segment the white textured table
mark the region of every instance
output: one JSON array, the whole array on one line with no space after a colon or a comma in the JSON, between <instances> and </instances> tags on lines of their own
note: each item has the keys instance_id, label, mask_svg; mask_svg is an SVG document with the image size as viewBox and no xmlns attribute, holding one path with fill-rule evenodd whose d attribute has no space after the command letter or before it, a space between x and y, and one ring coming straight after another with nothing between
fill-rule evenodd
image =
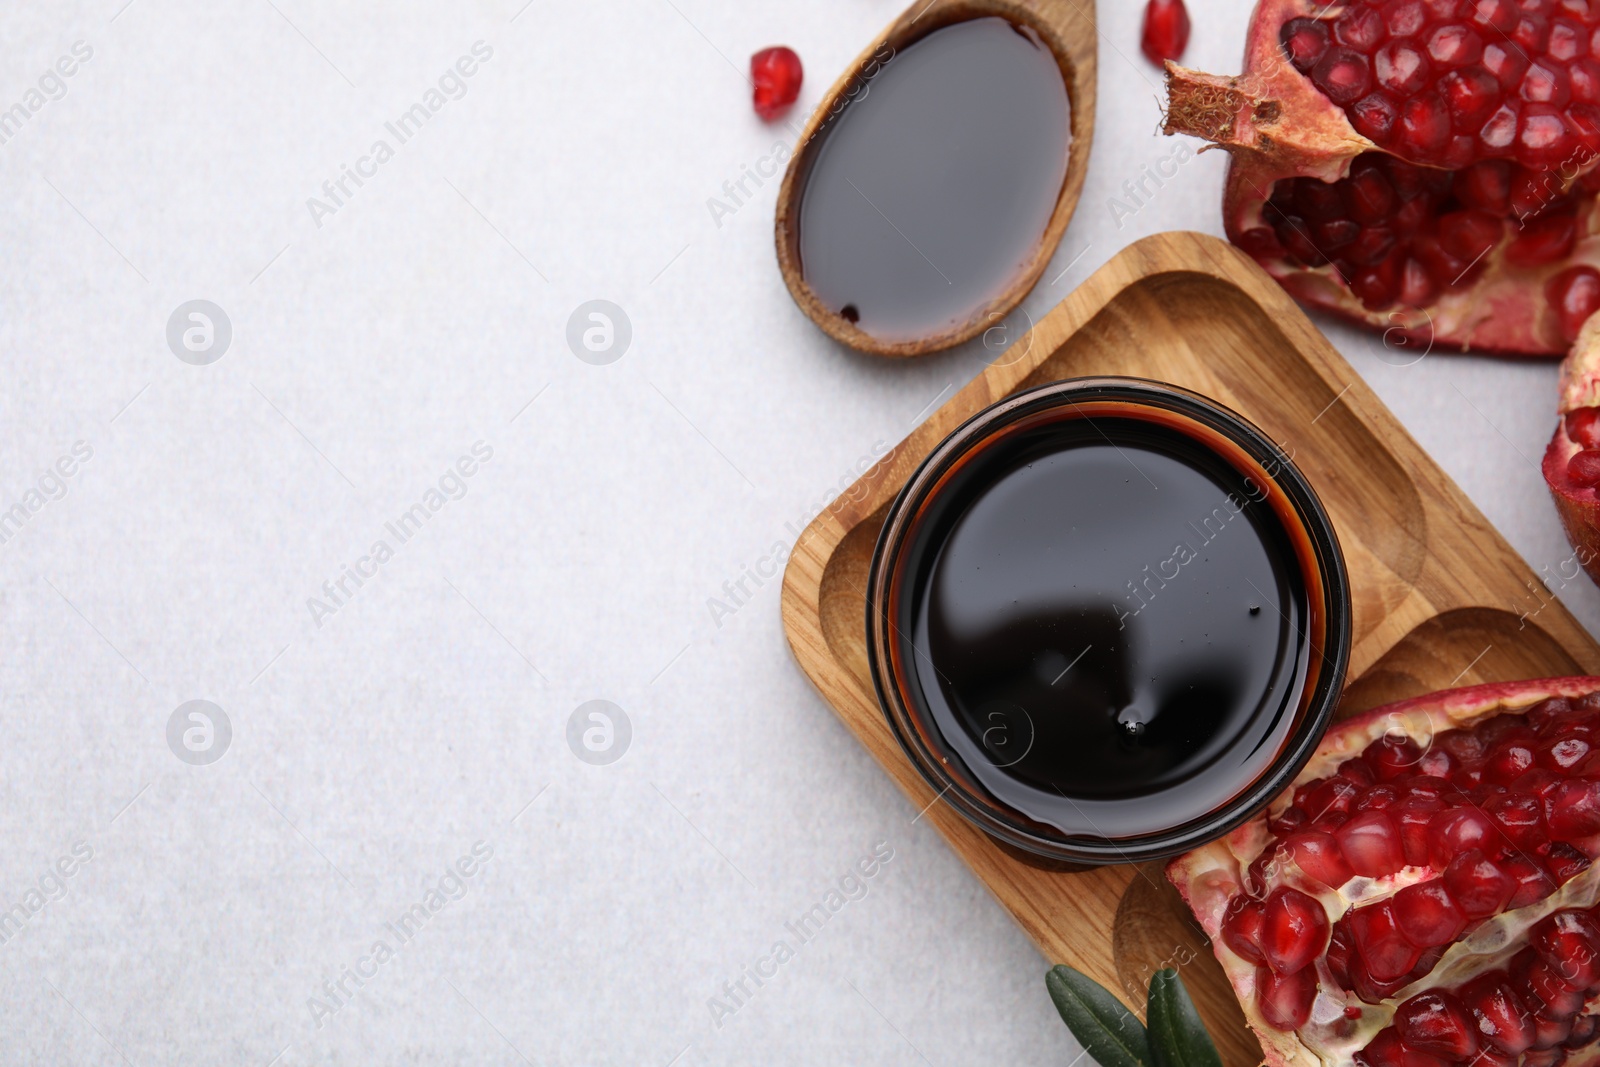
<instances>
[{"instance_id":1,"label":"white textured table","mask_svg":"<svg viewBox=\"0 0 1600 1067\"><path fill-rule=\"evenodd\" d=\"M778 620L771 557L858 468L982 364L981 345L908 365L843 353L795 310L773 264L770 180L730 214L707 206L786 138L754 119L739 71L757 47L788 42L811 69L803 107L897 9L887 0L745 5L698 0L316 4L301 0L106 0L31 6L0 19L0 107L40 105L0 131L1 513L22 505L0 544L0 842L0 1052L4 1064L552 1063L1066 1065L1077 1052L1042 991L1043 960L832 717L789 658ZM1371 337L1335 327L1335 342L1535 568L1568 555L1534 464L1551 427L1555 366L1437 357L1395 368ZM1131 218L1111 207L1123 183L1176 148L1158 136L1158 78L1136 55L1137 5L1104 3L1099 138L1079 213L1027 310L1038 316L1128 241L1165 228L1219 229L1220 154L1198 156ZM568 350L568 316L588 300L613 301L632 324L623 358L592 366ZM1248 4L1199 1L1191 63L1234 71ZM631 737L614 763L578 759L606 741L600 720L568 721L592 699L622 708ZM232 327L226 350L183 310L168 346L168 320L190 300L212 301ZM1562 594L1584 621L1600 623L1600 593L1583 581ZM213 702L211 737L184 709L190 700ZM624 747L622 720L612 712L611 754ZM826 924L797 923L818 902Z\"/></svg>"}]
</instances>

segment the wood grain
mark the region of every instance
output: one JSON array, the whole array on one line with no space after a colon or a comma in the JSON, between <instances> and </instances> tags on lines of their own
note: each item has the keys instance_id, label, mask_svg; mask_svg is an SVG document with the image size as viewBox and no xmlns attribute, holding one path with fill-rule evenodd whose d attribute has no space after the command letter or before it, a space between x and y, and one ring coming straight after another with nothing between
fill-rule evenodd
<instances>
[{"instance_id":1,"label":"wood grain","mask_svg":"<svg viewBox=\"0 0 1600 1067\"><path fill-rule=\"evenodd\" d=\"M867 665L864 590L874 539L892 499L923 457L971 414L1021 388L1078 375L1123 374L1164 380L1201 392L1240 412L1292 454L1330 512L1350 569L1354 618L1350 677L1339 715L1444 687L1526 677L1600 672L1600 648L1559 603L1535 595L1536 576L1414 440L1280 288L1248 258L1219 239L1175 232L1148 238L1121 252L879 462L808 527L794 549L784 577L781 611L791 646L801 666L851 730L926 815L1052 962L1070 963L1118 992L1139 1012L1148 975L1163 964L1179 966L1230 1067L1251 1067L1261 1056L1215 960L1158 864L1068 872L1042 869L1003 849L935 799L897 745L873 696Z\"/></svg>"},{"instance_id":2,"label":"wood grain","mask_svg":"<svg viewBox=\"0 0 1600 1067\"><path fill-rule=\"evenodd\" d=\"M1073 214L1083 188L1094 131L1098 38L1094 0L917 0L863 52L829 89L805 128L787 168L777 198L775 235L779 268L797 305L831 337L862 352L891 357L917 356L935 352L969 340L1007 315L1030 292L1049 262ZM1056 206L1036 248L1010 287L965 322L945 332L910 341L892 342L875 339L822 302L803 278L799 255L798 200L817 134L846 94L855 92L863 71L875 71L874 57L885 44L899 51L935 30L957 22L994 15L1035 29L1055 54L1067 86L1071 115L1071 136L1066 173Z\"/></svg>"}]
</instances>

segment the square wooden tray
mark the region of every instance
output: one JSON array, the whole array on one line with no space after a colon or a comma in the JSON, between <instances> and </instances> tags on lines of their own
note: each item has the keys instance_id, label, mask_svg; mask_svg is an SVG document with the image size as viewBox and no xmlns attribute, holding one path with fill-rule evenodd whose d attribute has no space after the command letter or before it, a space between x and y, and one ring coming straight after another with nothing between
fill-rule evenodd
<instances>
[{"instance_id":1,"label":"square wooden tray","mask_svg":"<svg viewBox=\"0 0 1600 1067\"><path fill-rule=\"evenodd\" d=\"M1013 915L1049 961L1069 963L1120 993L1141 1014L1149 975L1162 966L1178 966L1230 1067L1261 1063L1258 1047L1204 938L1164 876L1161 864L1113 866L1086 872L1051 871L1020 861L938 802L898 747L873 695L866 652L865 591L870 557L888 506L920 461L952 430L983 407L1022 388L1079 375L1125 374L1168 381L1212 397L1250 419L1291 454L1329 509L1345 554L1353 588L1353 649L1341 716L1439 688L1537 676L1600 673L1600 648L1560 604L1538 596L1536 575L1424 452L1285 293L1248 258L1221 240L1189 232L1154 235L1124 250L1040 321L1033 330L909 435L805 529L786 568L782 598L784 627L799 663L845 723Z\"/></svg>"}]
</instances>

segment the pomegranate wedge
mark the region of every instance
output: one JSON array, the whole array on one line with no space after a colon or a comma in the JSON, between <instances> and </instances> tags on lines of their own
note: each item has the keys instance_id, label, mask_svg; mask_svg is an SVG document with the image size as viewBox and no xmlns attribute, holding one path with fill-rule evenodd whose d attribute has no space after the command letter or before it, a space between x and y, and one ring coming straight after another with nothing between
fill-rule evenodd
<instances>
[{"instance_id":1,"label":"pomegranate wedge","mask_svg":"<svg viewBox=\"0 0 1600 1067\"><path fill-rule=\"evenodd\" d=\"M1374 710L1334 726L1294 785L1260 817L1225 838L1173 860L1167 873L1201 922L1272 1067L1316 1067L1353 1061L1366 1067L1521 1066L1587 1065L1600 1057L1600 868L1591 863L1600 853L1600 678L1558 678L1451 690Z\"/></svg>"}]
</instances>

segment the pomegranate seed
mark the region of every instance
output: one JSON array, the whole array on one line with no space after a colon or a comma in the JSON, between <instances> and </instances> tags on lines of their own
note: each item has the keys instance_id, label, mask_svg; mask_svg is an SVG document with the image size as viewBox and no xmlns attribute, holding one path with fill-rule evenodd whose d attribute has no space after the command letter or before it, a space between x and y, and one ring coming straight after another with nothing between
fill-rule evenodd
<instances>
[{"instance_id":1,"label":"pomegranate seed","mask_svg":"<svg viewBox=\"0 0 1600 1067\"><path fill-rule=\"evenodd\" d=\"M1329 933L1328 917L1321 904L1306 894L1291 888L1279 888L1268 900L1261 920L1259 949L1271 969L1281 975L1300 971L1321 954L1326 945Z\"/></svg>"},{"instance_id":2,"label":"pomegranate seed","mask_svg":"<svg viewBox=\"0 0 1600 1067\"><path fill-rule=\"evenodd\" d=\"M1408 37L1417 34L1426 22L1427 14L1421 3L1414 0L1391 6L1385 17L1385 27L1390 38Z\"/></svg>"},{"instance_id":3,"label":"pomegranate seed","mask_svg":"<svg viewBox=\"0 0 1600 1067\"><path fill-rule=\"evenodd\" d=\"M1552 23L1546 47L1548 55L1554 59L1562 61L1571 61L1588 49L1588 35L1581 26L1567 19L1558 18Z\"/></svg>"},{"instance_id":4,"label":"pomegranate seed","mask_svg":"<svg viewBox=\"0 0 1600 1067\"><path fill-rule=\"evenodd\" d=\"M1520 113L1520 107L1516 101L1505 101L1491 115L1480 130L1479 138L1483 147L1488 155L1497 155L1509 151L1516 142Z\"/></svg>"},{"instance_id":5,"label":"pomegranate seed","mask_svg":"<svg viewBox=\"0 0 1600 1067\"><path fill-rule=\"evenodd\" d=\"M1224 943L1239 956L1254 964L1262 964L1266 960L1259 947L1264 907L1261 903L1242 896L1237 896L1230 901L1228 914L1222 925L1221 934Z\"/></svg>"},{"instance_id":6,"label":"pomegranate seed","mask_svg":"<svg viewBox=\"0 0 1600 1067\"><path fill-rule=\"evenodd\" d=\"M1145 12L1141 46L1146 57L1159 68L1166 60L1178 60L1185 51L1191 31L1190 18L1183 0L1150 0Z\"/></svg>"},{"instance_id":7,"label":"pomegranate seed","mask_svg":"<svg viewBox=\"0 0 1600 1067\"><path fill-rule=\"evenodd\" d=\"M1352 106L1349 113L1352 124L1359 133L1380 146L1390 144L1399 115L1399 109L1392 97L1381 91L1377 91L1364 96Z\"/></svg>"},{"instance_id":8,"label":"pomegranate seed","mask_svg":"<svg viewBox=\"0 0 1600 1067\"><path fill-rule=\"evenodd\" d=\"M1354 1062L1362 1067L1444 1067L1446 1060L1406 1048L1394 1027L1387 1027L1374 1036L1367 1046L1353 1054Z\"/></svg>"},{"instance_id":9,"label":"pomegranate seed","mask_svg":"<svg viewBox=\"0 0 1600 1067\"><path fill-rule=\"evenodd\" d=\"M1512 877L1477 849L1471 849L1456 856L1443 870L1442 879L1453 901L1468 921L1476 921L1498 913L1504 908L1516 890L1516 884Z\"/></svg>"},{"instance_id":10,"label":"pomegranate seed","mask_svg":"<svg viewBox=\"0 0 1600 1067\"><path fill-rule=\"evenodd\" d=\"M1257 1007L1266 1023L1276 1029L1287 1032L1300 1028L1308 1022L1317 989L1315 969L1306 968L1292 974L1277 974L1267 967L1257 967L1256 977L1257 989Z\"/></svg>"},{"instance_id":11,"label":"pomegranate seed","mask_svg":"<svg viewBox=\"0 0 1600 1067\"><path fill-rule=\"evenodd\" d=\"M1414 1050L1439 1056L1452 1061L1466 1060L1478 1050L1477 1026L1470 1012L1452 994L1440 992L1426 992L1408 999L1396 1011L1394 1019L1395 1028L1403 1043Z\"/></svg>"},{"instance_id":12,"label":"pomegranate seed","mask_svg":"<svg viewBox=\"0 0 1600 1067\"><path fill-rule=\"evenodd\" d=\"M1542 1051L1556 1048L1570 1037L1574 1019L1569 1015L1550 1016L1539 1010L1531 1017L1534 1025L1535 1038L1532 1050L1525 1055L1525 1059ZM1530 1007L1538 1006L1539 1001L1535 998L1527 999Z\"/></svg>"},{"instance_id":13,"label":"pomegranate seed","mask_svg":"<svg viewBox=\"0 0 1600 1067\"><path fill-rule=\"evenodd\" d=\"M1432 68L1425 53L1413 41L1401 39L1388 42L1375 55L1373 70L1376 82L1384 89L1399 96L1410 96L1419 92L1429 84Z\"/></svg>"},{"instance_id":14,"label":"pomegranate seed","mask_svg":"<svg viewBox=\"0 0 1600 1067\"><path fill-rule=\"evenodd\" d=\"M1421 951L1401 934L1388 901L1354 910L1350 915L1352 934L1356 950L1371 977L1381 982L1390 981L1404 977L1416 964Z\"/></svg>"},{"instance_id":15,"label":"pomegranate seed","mask_svg":"<svg viewBox=\"0 0 1600 1067\"><path fill-rule=\"evenodd\" d=\"M1587 912L1579 909L1562 909L1538 922L1529 932L1529 942L1535 952L1568 987L1581 990L1600 983L1600 923Z\"/></svg>"},{"instance_id":16,"label":"pomegranate seed","mask_svg":"<svg viewBox=\"0 0 1600 1067\"><path fill-rule=\"evenodd\" d=\"M1518 12L1513 0L1478 0L1470 14L1471 20L1481 26L1489 28L1500 34L1508 34L1516 25Z\"/></svg>"},{"instance_id":17,"label":"pomegranate seed","mask_svg":"<svg viewBox=\"0 0 1600 1067\"><path fill-rule=\"evenodd\" d=\"M1545 843L1548 838L1541 801L1536 797L1525 794L1510 793L1490 798L1483 805L1485 811L1496 823L1509 841L1518 849L1532 849Z\"/></svg>"},{"instance_id":18,"label":"pomegranate seed","mask_svg":"<svg viewBox=\"0 0 1600 1067\"><path fill-rule=\"evenodd\" d=\"M1440 881L1436 880L1404 887L1392 899L1392 910L1400 930L1414 945L1424 948L1451 944L1461 934L1465 926L1465 920Z\"/></svg>"},{"instance_id":19,"label":"pomegranate seed","mask_svg":"<svg viewBox=\"0 0 1600 1067\"><path fill-rule=\"evenodd\" d=\"M1529 103L1522 107L1516 141L1516 156L1524 166L1540 169L1554 166L1571 156L1576 143L1559 108L1549 104Z\"/></svg>"},{"instance_id":20,"label":"pomegranate seed","mask_svg":"<svg viewBox=\"0 0 1600 1067\"><path fill-rule=\"evenodd\" d=\"M1515 265L1522 267L1535 267L1560 261L1570 255L1577 241L1578 231L1575 217L1568 214L1558 214L1535 220L1522 231L1507 248L1507 259Z\"/></svg>"},{"instance_id":21,"label":"pomegranate seed","mask_svg":"<svg viewBox=\"0 0 1600 1067\"><path fill-rule=\"evenodd\" d=\"M1476 31L1462 23L1439 25L1426 36L1425 43L1429 58L1436 64L1444 68L1463 67L1478 61L1483 53L1483 41Z\"/></svg>"},{"instance_id":22,"label":"pomegranate seed","mask_svg":"<svg viewBox=\"0 0 1600 1067\"><path fill-rule=\"evenodd\" d=\"M1420 774L1442 780L1448 779L1457 769L1457 761L1448 751L1438 747L1432 747L1423 755L1416 768ZM1416 790L1418 783L1413 785L1413 794Z\"/></svg>"},{"instance_id":23,"label":"pomegranate seed","mask_svg":"<svg viewBox=\"0 0 1600 1067\"><path fill-rule=\"evenodd\" d=\"M1588 1014L1577 1016L1573 1021L1572 1029L1564 1044L1568 1049L1576 1049L1585 1047L1600 1039L1600 1015Z\"/></svg>"},{"instance_id":24,"label":"pomegranate seed","mask_svg":"<svg viewBox=\"0 0 1600 1067\"><path fill-rule=\"evenodd\" d=\"M1330 813L1348 813L1358 793L1357 786L1347 780L1335 777L1300 787L1296 792L1295 801L1314 821Z\"/></svg>"},{"instance_id":25,"label":"pomegranate seed","mask_svg":"<svg viewBox=\"0 0 1600 1067\"><path fill-rule=\"evenodd\" d=\"M1350 968L1353 951L1353 946L1348 922L1342 919L1333 926L1325 958L1334 980L1342 987L1351 988Z\"/></svg>"},{"instance_id":26,"label":"pomegranate seed","mask_svg":"<svg viewBox=\"0 0 1600 1067\"><path fill-rule=\"evenodd\" d=\"M1491 820L1481 811L1471 806L1461 806L1444 811L1434 817L1429 826L1430 840L1430 860L1435 869L1444 869L1463 853L1471 850L1482 849L1486 852L1496 850L1502 843L1501 836Z\"/></svg>"},{"instance_id":27,"label":"pomegranate seed","mask_svg":"<svg viewBox=\"0 0 1600 1067\"><path fill-rule=\"evenodd\" d=\"M1538 1013L1552 1020L1570 1017L1582 1009L1585 999L1583 992L1569 984L1562 976L1560 967L1552 965L1542 958L1536 958L1526 966L1525 981L1533 999L1525 998L1531 1007L1536 1001L1540 1006ZM1536 1045L1542 1043L1536 1038Z\"/></svg>"},{"instance_id":28,"label":"pomegranate seed","mask_svg":"<svg viewBox=\"0 0 1600 1067\"><path fill-rule=\"evenodd\" d=\"M1534 752L1531 744L1524 741L1514 741L1496 746L1485 762L1484 771L1486 780L1501 784L1507 784L1520 777L1534 766Z\"/></svg>"},{"instance_id":29,"label":"pomegranate seed","mask_svg":"<svg viewBox=\"0 0 1600 1067\"><path fill-rule=\"evenodd\" d=\"M789 108L797 98L803 81L803 69L798 55L789 47L777 46L763 49L753 54L750 63L750 74L753 85L753 104L758 115L765 121L772 121Z\"/></svg>"},{"instance_id":30,"label":"pomegranate seed","mask_svg":"<svg viewBox=\"0 0 1600 1067\"><path fill-rule=\"evenodd\" d=\"M1286 838L1306 827L1310 820L1300 808L1291 806L1280 814L1269 819L1268 825L1269 831L1273 836L1281 839Z\"/></svg>"},{"instance_id":31,"label":"pomegranate seed","mask_svg":"<svg viewBox=\"0 0 1600 1067\"><path fill-rule=\"evenodd\" d=\"M1565 431L1569 439L1587 449L1600 449L1600 408L1582 408L1567 414L1564 421Z\"/></svg>"},{"instance_id":32,"label":"pomegranate seed","mask_svg":"<svg viewBox=\"0 0 1600 1067\"><path fill-rule=\"evenodd\" d=\"M1547 19L1540 15L1529 13L1521 16L1511 34L1512 41L1529 53L1543 53L1549 37L1549 24Z\"/></svg>"},{"instance_id":33,"label":"pomegranate seed","mask_svg":"<svg viewBox=\"0 0 1600 1067\"><path fill-rule=\"evenodd\" d=\"M1462 170L1456 176L1454 186L1455 195L1465 206L1502 217L1509 209L1510 189L1510 164L1502 160L1484 160Z\"/></svg>"},{"instance_id":34,"label":"pomegranate seed","mask_svg":"<svg viewBox=\"0 0 1600 1067\"><path fill-rule=\"evenodd\" d=\"M1581 488L1593 488L1600 487L1600 450L1584 450L1574 455L1568 462L1568 475Z\"/></svg>"},{"instance_id":35,"label":"pomegranate seed","mask_svg":"<svg viewBox=\"0 0 1600 1067\"><path fill-rule=\"evenodd\" d=\"M1496 971L1481 976L1469 982L1458 991L1459 998L1474 1015L1481 1041L1511 1056L1519 1055L1533 1044L1535 1033L1529 1012L1507 983L1504 972Z\"/></svg>"},{"instance_id":36,"label":"pomegranate seed","mask_svg":"<svg viewBox=\"0 0 1600 1067\"><path fill-rule=\"evenodd\" d=\"M1533 857L1526 854L1514 854L1503 858L1501 865L1505 872L1517 883L1517 887L1506 907L1513 910L1538 902L1551 894L1557 887L1553 878Z\"/></svg>"},{"instance_id":37,"label":"pomegranate seed","mask_svg":"<svg viewBox=\"0 0 1600 1067\"><path fill-rule=\"evenodd\" d=\"M1600 102L1600 63L1593 58L1586 57L1576 60L1570 67L1568 73L1571 97L1574 101L1588 103Z\"/></svg>"},{"instance_id":38,"label":"pomegranate seed","mask_svg":"<svg viewBox=\"0 0 1600 1067\"><path fill-rule=\"evenodd\" d=\"M1568 269L1558 274L1547 283L1545 293L1547 301L1555 309L1563 338L1569 344L1575 342L1583 325L1594 312L1600 309L1600 271L1587 265Z\"/></svg>"},{"instance_id":39,"label":"pomegranate seed","mask_svg":"<svg viewBox=\"0 0 1600 1067\"><path fill-rule=\"evenodd\" d=\"M1355 876L1332 834L1318 831L1309 831L1297 834L1286 840L1285 846L1302 871L1309 877L1331 888L1338 889Z\"/></svg>"},{"instance_id":40,"label":"pomegranate seed","mask_svg":"<svg viewBox=\"0 0 1600 1067\"><path fill-rule=\"evenodd\" d=\"M1472 68L1450 72L1439 81L1438 88L1453 118L1453 128L1460 133L1475 134L1501 101L1502 89L1498 80L1482 68Z\"/></svg>"},{"instance_id":41,"label":"pomegranate seed","mask_svg":"<svg viewBox=\"0 0 1600 1067\"><path fill-rule=\"evenodd\" d=\"M1319 20L1301 17L1293 19L1285 23L1280 36L1285 52L1294 67L1303 74L1309 73L1327 50L1329 43L1329 33L1326 23Z\"/></svg>"},{"instance_id":42,"label":"pomegranate seed","mask_svg":"<svg viewBox=\"0 0 1600 1067\"><path fill-rule=\"evenodd\" d=\"M1432 818L1445 807L1443 801L1437 798L1419 796L1414 792L1395 807L1393 815L1399 825L1405 862L1409 866L1422 866L1428 864L1428 826Z\"/></svg>"},{"instance_id":43,"label":"pomegranate seed","mask_svg":"<svg viewBox=\"0 0 1600 1067\"><path fill-rule=\"evenodd\" d=\"M1392 874L1406 864L1398 826L1390 815L1382 811L1367 811L1354 816L1337 830L1334 835L1344 856L1357 875L1376 878Z\"/></svg>"},{"instance_id":44,"label":"pomegranate seed","mask_svg":"<svg viewBox=\"0 0 1600 1067\"><path fill-rule=\"evenodd\" d=\"M1588 868L1592 862L1588 856L1576 847L1566 842L1555 842L1546 846L1546 850L1542 854L1542 862L1559 886Z\"/></svg>"},{"instance_id":45,"label":"pomegranate seed","mask_svg":"<svg viewBox=\"0 0 1600 1067\"><path fill-rule=\"evenodd\" d=\"M1552 1048L1548 1049L1532 1050L1525 1054L1521 1062L1522 1067L1563 1067L1568 1057L1568 1051L1564 1048ZM1571 1024L1569 1020L1567 1025L1570 1032Z\"/></svg>"},{"instance_id":46,"label":"pomegranate seed","mask_svg":"<svg viewBox=\"0 0 1600 1067\"><path fill-rule=\"evenodd\" d=\"M1366 57L1346 47L1335 46L1329 48L1313 69L1311 75L1313 81L1323 93L1336 103L1343 104L1351 103L1365 95L1371 86L1371 72Z\"/></svg>"},{"instance_id":47,"label":"pomegranate seed","mask_svg":"<svg viewBox=\"0 0 1600 1067\"><path fill-rule=\"evenodd\" d=\"M1567 103L1570 98L1570 76L1566 67L1546 58L1541 58L1530 66L1521 83L1520 92L1523 100L1552 104L1558 107Z\"/></svg>"},{"instance_id":48,"label":"pomegranate seed","mask_svg":"<svg viewBox=\"0 0 1600 1067\"><path fill-rule=\"evenodd\" d=\"M1335 35L1340 42L1359 52L1370 53L1384 38L1386 30L1382 16L1371 7L1362 7L1351 5L1335 25Z\"/></svg>"},{"instance_id":49,"label":"pomegranate seed","mask_svg":"<svg viewBox=\"0 0 1600 1067\"><path fill-rule=\"evenodd\" d=\"M1450 213L1440 218L1441 243L1445 250L1453 256L1469 261L1477 259L1501 240L1505 227L1504 220L1483 212L1470 210Z\"/></svg>"},{"instance_id":50,"label":"pomegranate seed","mask_svg":"<svg viewBox=\"0 0 1600 1067\"><path fill-rule=\"evenodd\" d=\"M1600 782L1584 779L1564 782L1547 800L1547 820L1552 836L1558 839L1570 841L1600 832Z\"/></svg>"},{"instance_id":51,"label":"pomegranate seed","mask_svg":"<svg viewBox=\"0 0 1600 1067\"><path fill-rule=\"evenodd\" d=\"M1548 744L1537 756L1539 764L1553 771L1567 771L1579 764L1593 750L1590 742L1582 737L1563 737ZM1580 432L1590 437L1600 434L1600 422L1596 418L1600 413L1600 409L1589 408L1567 415L1565 424L1568 437L1576 440ZM1574 416L1586 416L1581 427L1574 427Z\"/></svg>"},{"instance_id":52,"label":"pomegranate seed","mask_svg":"<svg viewBox=\"0 0 1600 1067\"><path fill-rule=\"evenodd\" d=\"M1351 247L1346 250L1347 257L1353 262L1362 266L1374 266L1388 259L1397 242L1396 236L1386 228L1374 226L1363 228L1360 235ZM1399 276L1398 271L1403 262L1403 257L1396 260L1394 266L1394 282L1398 284Z\"/></svg>"}]
</instances>

